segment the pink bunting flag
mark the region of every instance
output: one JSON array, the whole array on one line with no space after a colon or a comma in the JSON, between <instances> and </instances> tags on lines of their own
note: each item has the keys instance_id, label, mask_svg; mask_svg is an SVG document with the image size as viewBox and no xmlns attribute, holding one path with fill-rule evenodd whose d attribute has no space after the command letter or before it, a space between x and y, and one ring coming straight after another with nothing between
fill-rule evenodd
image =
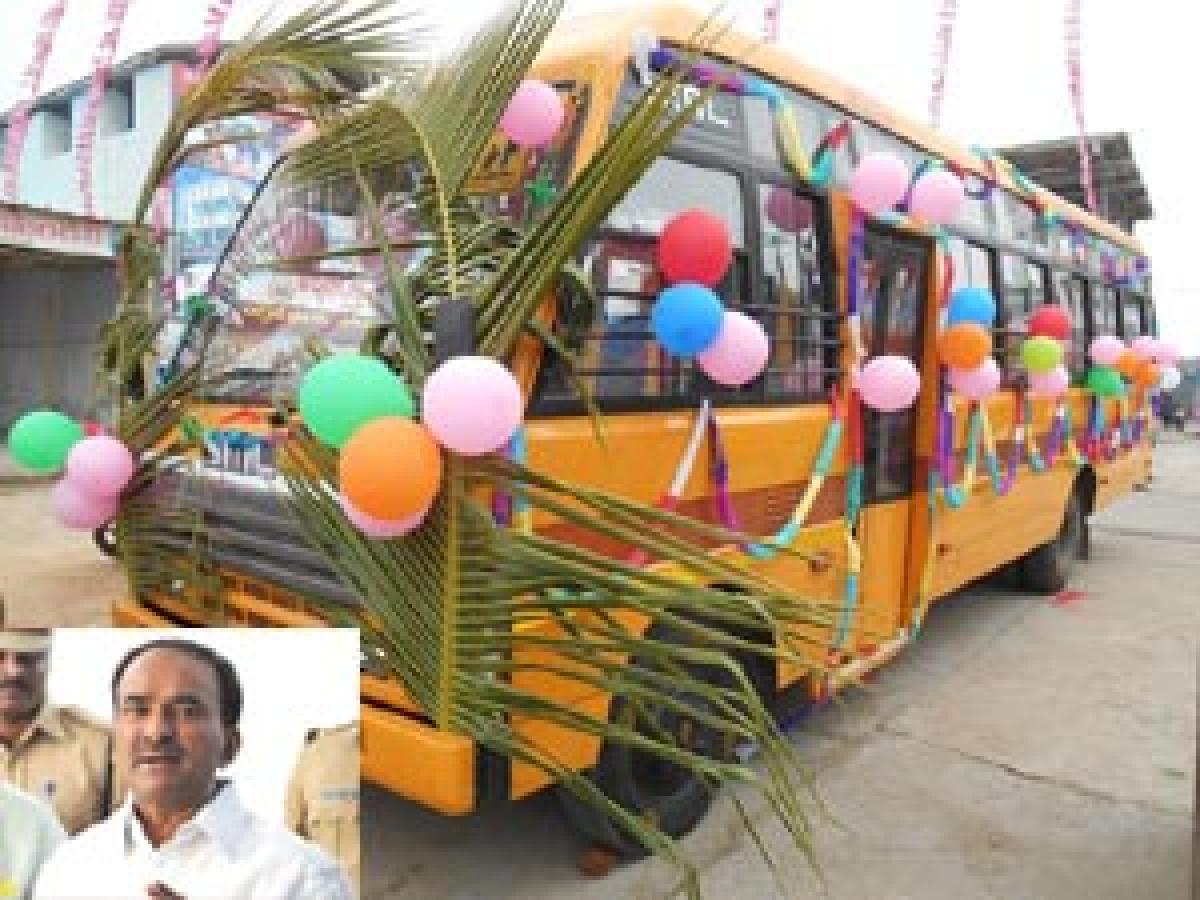
<instances>
[{"instance_id":1,"label":"pink bunting flag","mask_svg":"<svg viewBox=\"0 0 1200 900\"><path fill-rule=\"evenodd\" d=\"M4 157L4 196L14 201L18 199L20 162L24 141L27 135L32 107L39 94L47 63L57 32L65 13L67 0L53 0L42 14L34 41L34 56L22 74L23 90L21 99L9 117L9 126Z\"/></svg>"},{"instance_id":2,"label":"pink bunting flag","mask_svg":"<svg viewBox=\"0 0 1200 900\"><path fill-rule=\"evenodd\" d=\"M1096 212L1098 208L1092 173L1091 156L1084 115L1081 60L1081 0L1068 0L1064 25L1066 46L1066 61L1068 81L1068 88L1078 132L1078 150L1080 161L1080 177L1089 211Z\"/></svg>"},{"instance_id":3,"label":"pink bunting flag","mask_svg":"<svg viewBox=\"0 0 1200 900\"><path fill-rule=\"evenodd\" d=\"M938 13L939 23L935 41L935 61L930 100L930 117L931 127L935 128L939 127L945 86L945 82L953 36L953 31L958 9L957 0L943 0Z\"/></svg>"},{"instance_id":4,"label":"pink bunting flag","mask_svg":"<svg viewBox=\"0 0 1200 900\"><path fill-rule=\"evenodd\" d=\"M218 49L223 26L231 10L234 0L211 0L205 18L205 31L197 50L198 68L200 72L205 71L212 63Z\"/></svg>"},{"instance_id":5,"label":"pink bunting flag","mask_svg":"<svg viewBox=\"0 0 1200 900\"><path fill-rule=\"evenodd\" d=\"M770 43L778 42L780 34L780 20L782 0L766 0L764 11L764 40Z\"/></svg>"},{"instance_id":6,"label":"pink bunting flag","mask_svg":"<svg viewBox=\"0 0 1200 900\"><path fill-rule=\"evenodd\" d=\"M132 0L109 0L105 21L105 29L95 55L93 73L85 103L80 128L79 138L76 143L76 158L84 215L94 216L94 199L92 189L93 150L99 114L118 45L121 31Z\"/></svg>"}]
</instances>

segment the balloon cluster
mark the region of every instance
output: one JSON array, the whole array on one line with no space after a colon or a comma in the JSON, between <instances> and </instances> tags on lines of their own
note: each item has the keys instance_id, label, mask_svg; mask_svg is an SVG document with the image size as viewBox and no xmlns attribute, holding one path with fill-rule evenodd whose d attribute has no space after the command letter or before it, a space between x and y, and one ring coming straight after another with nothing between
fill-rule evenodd
<instances>
[{"instance_id":1,"label":"balloon cluster","mask_svg":"<svg viewBox=\"0 0 1200 900\"><path fill-rule=\"evenodd\" d=\"M964 397L976 401L982 400L999 390L1001 379L1000 370L991 354L992 342L990 331L996 317L996 303L990 292L985 289L974 287L963 287L954 292L949 301L945 326L939 335L937 345L939 359L948 368L948 380L951 388Z\"/></svg>"},{"instance_id":2,"label":"balloon cluster","mask_svg":"<svg viewBox=\"0 0 1200 900\"><path fill-rule=\"evenodd\" d=\"M850 198L859 209L870 215L878 215L892 211L907 199L907 212L913 217L937 226L950 224L959 216L966 199L965 188L961 179L945 168L927 167L912 180L905 162L891 152L878 151L865 154L852 173L849 182Z\"/></svg>"},{"instance_id":3,"label":"balloon cluster","mask_svg":"<svg viewBox=\"0 0 1200 900\"><path fill-rule=\"evenodd\" d=\"M84 426L64 414L48 410L39 410L25 414L14 423L8 438L8 449L15 462L35 472L49 474L65 470L65 474L54 486L51 493L52 505L63 524L74 529L91 530L101 526L116 516L120 496L132 479L135 469L134 456L128 447L118 439L91 428L86 434Z\"/></svg>"},{"instance_id":4,"label":"balloon cluster","mask_svg":"<svg viewBox=\"0 0 1200 900\"><path fill-rule=\"evenodd\" d=\"M657 246L657 258L660 271L670 286L659 293L651 313L650 326L657 340L673 355L695 359L702 371L715 382L732 387L743 386L758 377L766 366L769 353L769 338L760 323L740 311L726 310L713 288L724 276L732 260L732 243L727 227L721 219L701 210L690 210L677 215L663 230Z\"/></svg>"},{"instance_id":5,"label":"balloon cluster","mask_svg":"<svg viewBox=\"0 0 1200 900\"><path fill-rule=\"evenodd\" d=\"M1136 337L1128 345L1117 336L1103 335L1094 338L1089 347L1089 356L1093 364L1087 375L1087 386L1100 397L1118 397L1124 395L1127 381L1144 390L1154 389L1173 390L1182 380L1177 366L1181 353L1175 346L1148 335Z\"/></svg>"},{"instance_id":6,"label":"balloon cluster","mask_svg":"<svg viewBox=\"0 0 1200 900\"><path fill-rule=\"evenodd\" d=\"M319 441L340 451L338 462L339 502L348 519L363 533L373 538L394 538L410 533L424 521L441 488L443 473L442 448L464 455L482 455L502 448L520 425L523 409L521 389L512 374L498 362L487 357L458 356L444 362L427 377L422 394L422 422L415 421L415 401L406 383L377 358L353 354L339 354L324 359L307 372L298 390L297 403L301 419Z\"/></svg>"}]
</instances>

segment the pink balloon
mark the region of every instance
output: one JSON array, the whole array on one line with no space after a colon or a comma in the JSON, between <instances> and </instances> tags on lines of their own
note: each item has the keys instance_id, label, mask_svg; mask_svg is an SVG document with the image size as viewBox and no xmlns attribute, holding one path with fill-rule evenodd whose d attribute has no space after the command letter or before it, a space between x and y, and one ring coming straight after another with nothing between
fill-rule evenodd
<instances>
[{"instance_id":1,"label":"pink balloon","mask_svg":"<svg viewBox=\"0 0 1200 900\"><path fill-rule=\"evenodd\" d=\"M1092 361L1100 365L1109 366L1115 365L1120 356L1127 349L1123 341L1112 335L1102 335L1094 339L1089 346L1089 355Z\"/></svg>"},{"instance_id":2,"label":"pink balloon","mask_svg":"<svg viewBox=\"0 0 1200 900\"><path fill-rule=\"evenodd\" d=\"M1001 373L993 357L988 356L982 364L972 369L950 369L948 375L949 384L955 392L970 400L976 401L984 399L996 392L1000 386Z\"/></svg>"},{"instance_id":3,"label":"pink balloon","mask_svg":"<svg viewBox=\"0 0 1200 900\"><path fill-rule=\"evenodd\" d=\"M69 481L75 490L104 497L113 497L121 493L128 484L133 475L135 467L133 455L122 442L112 436L98 435L83 438L71 448L66 461L65 479Z\"/></svg>"},{"instance_id":4,"label":"pink balloon","mask_svg":"<svg viewBox=\"0 0 1200 900\"><path fill-rule=\"evenodd\" d=\"M58 481L51 490L51 504L63 524L72 529L92 530L106 523L116 515L118 504L116 496L106 496L80 491L72 481L64 477Z\"/></svg>"},{"instance_id":5,"label":"pink balloon","mask_svg":"<svg viewBox=\"0 0 1200 900\"><path fill-rule=\"evenodd\" d=\"M865 212L874 215L893 209L903 197L908 187L909 173L906 164L893 153L879 151L866 154L850 176L849 190L853 203Z\"/></svg>"},{"instance_id":6,"label":"pink balloon","mask_svg":"<svg viewBox=\"0 0 1200 900\"><path fill-rule=\"evenodd\" d=\"M1059 365L1053 369L1039 373L1030 373L1029 378L1029 393L1034 396L1056 398L1065 394L1069 388L1070 382L1069 373L1063 365Z\"/></svg>"},{"instance_id":7,"label":"pink balloon","mask_svg":"<svg viewBox=\"0 0 1200 900\"><path fill-rule=\"evenodd\" d=\"M857 386L864 404L877 411L890 412L902 410L911 406L920 388L920 375L913 363L907 357L886 355L876 357L868 361L859 372Z\"/></svg>"},{"instance_id":8,"label":"pink balloon","mask_svg":"<svg viewBox=\"0 0 1200 900\"><path fill-rule=\"evenodd\" d=\"M724 312L720 331L714 344L708 349L698 354L696 358L701 369L715 382L729 386L740 387L755 379L764 371L769 355L769 338L764 328L754 319L739 311L728 310Z\"/></svg>"},{"instance_id":9,"label":"pink balloon","mask_svg":"<svg viewBox=\"0 0 1200 900\"><path fill-rule=\"evenodd\" d=\"M923 174L914 184L909 201L909 211L914 216L936 225L944 225L952 223L959 216L966 199L965 189L961 179L948 170L936 169Z\"/></svg>"},{"instance_id":10,"label":"pink balloon","mask_svg":"<svg viewBox=\"0 0 1200 900\"><path fill-rule=\"evenodd\" d=\"M792 188L776 184L770 189L765 206L765 213L769 221L782 231L799 234L812 226L813 212L813 202L809 197L795 192Z\"/></svg>"},{"instance_id":11,"label":"pink balloon","mask_svg":"<svg viewBox=\"0 0 1200 900\"><path fill-rule=\"evenodd\" d=\"M499 122L499 127L512 142L523 147L540 147L550 143L563 124L565 116L565 107L557 91L545 82L529 79L519 84Z\"/></svg>"},{"instance_id":12,"label":"pink balloon","mask_svg":"<svg viewBox=\"0 0 1200 900\"><path fill-rule=\"evenodd\" d=\"M320 255L327 249L327 240L324 228L319 221L301 210L291 210L277 227L274 242L276 251L282 259Z\"/></svg>"},{"instance_id":13,"label":"pink balloon","mask_svg":"<svg viewBox=\"0 0 1200 900\"><path fill-rule=\"evenodd\" d=\"M1158 350L1158 342L1153 336L1143 335L1134 338L1130 343L1129 347L1138 359L1145 360L1153 360Z\"/></svg>"},{"instance_id":14,"label":"pink balloon","mask_svg":"<svg viewBox=\"0 0 1200 900\"><path fill-rule=\"evenodd\" d=\"M1181 358L1182 354L1181 350L1174 344L1160 340L1157 343L1157 353L1155 359L1156 362L1162 365L1173 366L1177 366Z\"/></svg>"},{"instance_id":15,"label":"pink balloon","mask_svg":"<svg viewBox=\"0 0 1200 900\"><path fill-rule=\"evenodd\" d=\"M509 370L494 359L478 356L461 356L446 360L427 379L423 390L422 421L440 443L449 450L466 455L480 455L498 450L506 444L521 423L523 411L523 399L520 386Z\"/></svg>"},{"instance_id":16,"label":"pink balloon","mask_svg":"<svg viewBox=\"0 0 1200 900\"><path fill-rule=\"evenodd\" d=\"M388 539L402 536L410 533L420 526L428 514L428 508L410 517L397 520L385 520L372 517L358 509L340 493L336 496L343 512L355 527L369 537L377 539Z\"/></svg>"}]
</instances>

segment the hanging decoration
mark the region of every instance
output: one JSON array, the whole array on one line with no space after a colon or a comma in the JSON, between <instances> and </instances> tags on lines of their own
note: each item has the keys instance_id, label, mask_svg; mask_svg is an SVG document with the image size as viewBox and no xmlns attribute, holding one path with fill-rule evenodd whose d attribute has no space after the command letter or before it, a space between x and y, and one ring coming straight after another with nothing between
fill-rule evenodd
<instances>
[{"instance_id":1,"label":"hanging decoration","mask_svg":"<svg viewBox=\"0 0 1200 900\"><path fill-rule=\"evenodd\" d=\"M359 427L341 449L338 464L338 479L342 494L351 505L373 519L395 522L417 516L431 507L441 487L443 470L441 451L433 436L423 425L399 416L382 416ZM402 466L403 477L398 477L398 466Z\"/></svg>"},{"instance_id":2,"label":"hanging decoration","mask_svg":"<svg viewBox=\"0 0 1200 900\"><path fill-rule=\"evenodd\" d=\"M719 384L731 387L742 387L760 376L767 365L770 341L767 332L759 322L744 313L734 310L725 310L717 338L711 346L697 355L697 363L708 377Z\"/></svg>"},{"instance_id":3,"label":"hanging decoration","mask_svg":"<svg viewBox=\"0 0 1200 900\"><path fill-rule=\"evenodd\" d=\"M1022 361L1029 373L1044 375L1053 371L1059 366L1063 358L1063 345L1059 340L1044 336L1032 336L1023 341L1020 352Z\"/></svg>"},{"instance_id":4,"label":"hanging decoration","mask_svg":"<svg viewBox=\"0 0 1200 900\"><path fill-rule=\"evenodd\" d=\"M985 288L973 287L964 287L957 290L951 295L947 308L945 324L950 327L963 323L971 323L990 329L994 325L996 313L996 302L991 292Z\"/></svg>"},{"instance_id":5,"label":"hanging decoration","mask_svg":"<svg viewBox=\"0 0 1200 900\"><path fill-rule=\"evenodd\" d=\"M732 242L727 225L723 220L703 210L693 209L677 214L664 228L657 242L657 260L659 268L668 283L693 282L709 287L715 286L724 276L732 260Z\"/></svg>"},{"instance_id":6,"label":"hanging decoration","mask_svg":"<svg viewBox=\"0 0 1200 900\"><path fill-rule=\"evenodd\" d=\"M499 450L509 442L522 420L523 400L520 386L510 371L494 359L478 356L458 356L441 363L427 378L422 393L422 421L442 446L459 454L475 456Z\"/></svg>"},{"instance_id":7,"label":"hanging decoration","mask_svg":"<svg viewBox=\"0 0 1200 900\"><path fill-rule=\"evenodd\" d=\"M412 417L414 413L413 398L405 382L377 358L348 353L330 356L320 361L305 374L297 392L297 405L302 421L318 440L331 447L341 448L356 430L371 421L384 416Z\"/></svg>"},{"instance_id":8,"label":"hanging decoration","mask_svg":"<svg viewBox=\"0 0 1200 900\"><path fill-rule=\"evenodd\" d=\"M8 432L8 449L12 459L24 468L37 473L55 473L65 466L69 452L74 445L84 438L83 427L68 415L52 410L35 410L19 417Z\"/></svg>"},{"instance_id":9,"label":"hanging decoration","mask_svg":"<svg viewBox=\"0 0 1200 900\"><path fill-rule=\"evenodd\" d=\"M884 355L872 358L861 369L857 378L857 388L864 404L875 410L883 412L894 412L910 407L915 400L920 387L920 374L911 360L904 356Z\"/></svg>"},{"instance_id":10,"label":"hanging decoration","mask_svg":"<svg viewBox=\"0 0 1200 900\"><path fill-rule=\"evenodd\" d=\"M1163 365L1161 369L1159 388L1164 391L1172 391L1179 387L1182 381L1182 375L1178 368L1168 365Z\"/></svg>"},{"instance_id":11,"label":"hanging decoration","mask_svg":"<svg viewBox=\"0 0 1200 900\"><path fill-rule=\"evenodd\" d=\"M525 148L540 148L550 143L561 128L567 113L560 94L550 85L540 80L526 79L518 85L499 121L499 128L512 143Z\"/></svg>"},{"instance_id":12,"label":"hanging decoration","mask_svg":"<svg viewBox=\"0 0 1200 900\"><path fill-rule=\"evenodd\" d=\"M724 311L720 298L709 288L701 284L683 282L669 287L660 293L652 309L650 325L655 338L674 356L690 357L707 350L717 341L724 319Z\"/></svg>"},{"instance_id":13,"label":"hanging decoration","mask_svg":"<svg viewBox=\"0 0 1200 900\"><path fill-rule=\"evenodd\" d=\"M220 45L220 38L223 27L235 0L211 0L206 12L203 37L198 45L196 54L197 64L194 74L198 76L203 74L212 65Z\"/></svg>"},{"instance_id":14,"label":"hanging decoration","mask_svg":"<svg viewBox=\"0 0 1200 900\"><path fill-rule=\"evenodd\" d=\"M782 0L765 0L764 9L763 37L766 43L776 43L780 36L780 24Z\"/></svg>"},{"instance_id":15,"label":"hanging decoration","mask_svg":"<svg viewBox=\"0 0 1200 900\"><path fill-rule=\"evenodd\" d=\"M93 176L94 148L100 112L124 22L132 0L109 0L105 18L104 31L93 60L93 72L84 104L79 134L75 147L83 212L88 216L94 215Z\"/></svg>"},{"instance_id":16,"label":"hanging decoration","mask_svg":"<svg viewBox=\"0 0 1200 900\"><path fill-rule=\"evenodd\" d=\"M1078 131L1078 147L1081 182L1083 186L1088 210L1094 213L1098 212L1098 204L1092 175L1091 154L1085 123L1080 45L1081 41L1081 0L1067 0L1064 27L1066 47L1066 61L1068 88Z\"/></svg>"},{"instance_id":17,"label":"hanging decoration","mask_svg":"<svg viewBox=\"0 0 1200 900\"><path fill-rule=\"evenodd\" d=\"M930 99L929 115L931 128L937 129L940 124L946 77L951 49L958 4L956 0L942 0L938 14L939 22L935 44L935 60Z\"/></svg>"},{"instance_id":18,"label":"hanging decoration","mask_svg":"<svg viewBox=\"0 0 1200 900\"><path fill-rule=\"evenodd\" d=\"M976 402L983 400L993 395L999 389L1001 382L1001 372L994 358L987 356L979 366L970 369L954 368L949 369L948 380L950 387L965 399Z\"/></svg>"},{"instance_id":19,"label":"hanging decoration","mask_svg":"<svg viewBox=\"0 0 1200 900\"><path fill-rule=\"evenodd\" d=\"M930 168L916 178L909 193L907 207L911 216L937 226L949 225L958 218L966 202L966 191L961 178L943 167Z\"/></svg>"},{"instance_id":20,"label":"hanging decoration","mask_svg":"<svg viewBox=\"0 0 1200 900\"><path fill-rule=\"evenodd\" d=\"M33 105L39 97L47 63L54 44L56 34L66 11L67 0L52 0L41 16L34 39L33 56L22 73L22 90L20 100L9 115L4 155L4 197L14 202L19 200L19 178L23 148L30 124Z\"/></svg>"},{"instance_id":21,"label":"hanging decoration","mask_svg":"<svg viewBox=\"0 0 1200 900\"><path fill-rule=\"evenodd\" d=\"M1063 396L1067 391L1070 385L1070 379L1069 374L1065 366L1059 364L1047 371L1031 372L1029 379L1029 391L1031 396L1055 398Z\"/></svg>"},{"instance_id":22,"label":"hanging decoration","mask_svg":"<svg viewBox=\"0 0 1200 900\"><path fill-rule=\"evenodd\" d=\"M1056 304L1041 306L1028 318L1027 327L1029 336L1040 336L1054 339L1060 341L1064 341L1070 338L1071 323L1070 316L1065 307Z\"/></svg>"},{"instance_id":23,"label":"hanging decoration","mask_svg":"<svg viewBox=\"0 0 1200 900\"><path fill-rule=\"evenodd\" d=\"M973 369L981 365L992 349L992 341L988 330L983 326L974 322L962 322L946 327L940 334L937 341L938 357L947 367L961 369Z\"/></svg>"},{"instance_id":24,"label":"hanging decoration","mask_svg":"<svg viewBox=\"0 0 1200 900\"><path fill-rule=\"evenodd\" d=\"M875 215L890 211L904 198L909 184L909 173L906 165L897 155L887 152L875 151L865 155L851 175L848 189L852 202L866 214Z\"/></svg>"},{"instance_id":25,"label":"hanging decoration","mask_svg":"<svg viewBox=\"0 0 1200 900\"><path fill-rule=\"evenodd\" d=\"M1115 366L1119 359L1126 349L1124 342L1119 338L1109 335L1102 335L1093 339L1089 346L1088 355L1093 362L1101 366Z\"/></svg>"}]
</instances>

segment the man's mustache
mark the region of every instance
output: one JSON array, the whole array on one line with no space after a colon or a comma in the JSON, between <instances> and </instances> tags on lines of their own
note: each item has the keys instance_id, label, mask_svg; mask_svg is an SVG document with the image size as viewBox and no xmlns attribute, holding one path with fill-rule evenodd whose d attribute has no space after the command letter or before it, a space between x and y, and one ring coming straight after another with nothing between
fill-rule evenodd
<instances>
[{"instance_id":1,"label":"man's mustache","mask_svg":"<svg viewBox=\"0 0 1200 900\"><path fill-rule=\"evenodd\" d=\"M29 681L21 679L5 679L0 681L0 689L17 689L27 691L31 691L33 687Z\"/></svg>"}]
</instances>

